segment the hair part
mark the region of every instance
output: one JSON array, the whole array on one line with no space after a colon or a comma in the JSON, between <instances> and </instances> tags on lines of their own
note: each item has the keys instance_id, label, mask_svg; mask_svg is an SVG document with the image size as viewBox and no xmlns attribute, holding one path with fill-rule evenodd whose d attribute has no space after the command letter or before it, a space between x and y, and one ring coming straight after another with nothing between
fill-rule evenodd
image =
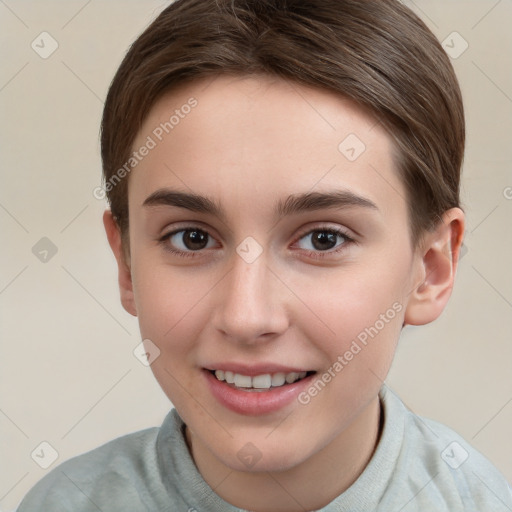
<instances>
[{"instance_id":1,"label":"hair part","mask_svg":"<svg viewBox=\"0 0 512 512\"><path fill-rule=\"evenodd\" d=\"M445 210L460 206L459 190L465 140L465 127L462 97L455 73L448 57L437 39L419 17L397 0L177 0L162 11L159 15L131 46L112 81L105 103L101 128L101 151L104 179L107 184L129 160L134 140L151 109L158 99L175 88L195 80L220 74L247 75L267 75L326 90L350 99L369 110L388 132L394 143L396 168L406 189L412 245L417 245L423 234L436 226ZM114 186L107 189L107 198L124 240L128 240L128 174Z\"/></svg>"}]
</instances>

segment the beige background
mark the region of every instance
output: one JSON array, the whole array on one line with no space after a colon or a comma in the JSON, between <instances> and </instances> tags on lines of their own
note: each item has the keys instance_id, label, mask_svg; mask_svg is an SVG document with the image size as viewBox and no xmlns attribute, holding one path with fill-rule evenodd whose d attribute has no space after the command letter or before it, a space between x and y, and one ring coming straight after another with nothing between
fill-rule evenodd
<instances>
[{"instance_id":1,"label":"beige background","mask_svg":"<svg viewBox=\"0 0 512 512\"><path fill-rule=\"evenodd\" d=\"M162 1L24 1L0 0L1 63L0 89L2 158L0 200L0 227L2 231L0 290L1 323L0 430L2 438L0 509L12 510L28 489L58 463L125 433L160 424L170 405L148 369L135 358L132 351L140 343L137 322L120 307L116 285L116 268L105 239L100 218L105 204L93 197L92 190L100 184L98 128L107 87L128 45L163 7ZM511 155L512 111L512 75L510 71L512 2L506 1L418 1L408 3L442 40L456 30L470 46L453 62L460 79L467 110L468 140L463 183L463 198L468 217L467 252L462 258L452 299L442 318L427 327L405 329L388 383L415 412L449 425L488 457L512 482L512 347L511 343L512 311ZM45 440L58 452L58 458L47 471L38 466L30 454ZM59 48L45 60L30 47L33 40L45 30L58 42ZM48 237L59 251L44 264L31 251L42 237ZM451 35L452 52L461 51L463 41Z\"/></svg>"}]
</instances>

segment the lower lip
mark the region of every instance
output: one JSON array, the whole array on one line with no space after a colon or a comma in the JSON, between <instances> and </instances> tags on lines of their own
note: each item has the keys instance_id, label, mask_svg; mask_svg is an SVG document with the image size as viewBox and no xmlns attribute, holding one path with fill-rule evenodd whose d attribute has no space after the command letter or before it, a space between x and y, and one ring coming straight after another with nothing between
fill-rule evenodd
<instances>
[{"instance_id":1,"label":"lower lip","mask_svg":"<svg viewBox=\"0 0 512 512\"><path fill-rule=\"evenodd\" d=\"M203 370L208 385L215 398L224 406L230 410L240 414L256 416L277 411L285 407L297 399L298 396L310 383L315 374L313 374L294 383L278 387L263 391L245 391L231 387L223 381L219 381L209 370Z\"/></svg>"}]
</instances>

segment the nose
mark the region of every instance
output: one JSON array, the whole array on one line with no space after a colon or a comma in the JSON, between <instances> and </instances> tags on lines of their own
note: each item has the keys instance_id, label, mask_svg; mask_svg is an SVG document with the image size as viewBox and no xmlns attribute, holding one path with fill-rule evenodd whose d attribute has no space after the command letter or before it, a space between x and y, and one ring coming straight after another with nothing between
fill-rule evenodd
<instances>
[{"instance_id":1,"label":"nose","mask_svg":"<svg viewBox=\"0 0 512 512\"><path fill-rule=\"evenodd\" d=\"M288 312L286 306L286 295L283 285L269 266L263 253L255 262L248 263L235 254L232 268L219 285L215 311L213 315L213 325L224 336L236 342L247 344L259 343L264 340L270 340L286 331L289 325Z\"/></svg>"}]
</instances>

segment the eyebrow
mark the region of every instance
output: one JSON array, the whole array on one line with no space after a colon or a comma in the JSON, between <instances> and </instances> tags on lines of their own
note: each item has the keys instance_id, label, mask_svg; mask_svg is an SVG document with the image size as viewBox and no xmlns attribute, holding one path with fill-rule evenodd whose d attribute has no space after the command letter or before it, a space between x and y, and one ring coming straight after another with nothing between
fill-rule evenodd
<instances>
[{"instance_id":1,"label":"eyebrow","mask_svg":"<svg viewBox=\"0 0 512 512\"><path fill-rule=\"evenodd\" d=\"M274 213L278 216L285 216L303 212L332 208L343 209L341 208L360 207L378 211L377 205L370 200L347 190L336 190L328 192L311 192L291 195L283 201L278 202Z\"/></svg>"},{"instance_id":2,"label":"eyebrow","mask_svg":"<svg viewBox=\"0 0 512 512\"><path fill-rule=\"evenodd\" d=\"M305 212L326 209L340 209L358 207L379 211L377 205L370 200L347 190L337 190L328 192L310 192L290 195L284 200L279 200L274 209L274 216L282 217ZM161 206L167 206L183 208L195 212L213 215L222 220L226 221L226 214L222 207L215 201L205 196L192 193L188 193L165 188L157 190L147 197L143 203L144 207Z\"/></svg>"}]
</instances>

